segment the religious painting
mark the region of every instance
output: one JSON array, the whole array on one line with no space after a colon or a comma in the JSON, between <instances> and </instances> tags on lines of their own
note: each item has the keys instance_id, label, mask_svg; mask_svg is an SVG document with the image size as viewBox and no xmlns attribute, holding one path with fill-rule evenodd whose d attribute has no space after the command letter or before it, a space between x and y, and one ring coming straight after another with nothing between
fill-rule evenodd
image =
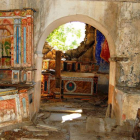
<instances>
[{"instance_id":1,"label":"religious painting","mask_svg":"<svg viewBox=\"0 0 140 140\"><path fill-rule=\"evenodd\" d=\"M43 68L44 70L49 68L49 60L43 60Z\"/></svg>"},{"instance_id":2,"label":"religious painting","mask_svg":"<svg viewBox=\"0 0 140 140\"><path fill-rule=\"evenodd\" d=\"M97 30L96 33L96 45L95 56L97 63L97 64L99 67L98 72L105 73L109 73L109 60L110 56L109 47L107 41L105 37L101 32Z\"/></svg>"},{"instance_id":3,"label":"religious painting","mask_svg":"<svg viewBox=\"0 0 140 140\"><path fill-rule=\"evenodd\" d=\"M103 44L103 46L101 52L100 57L105 60L105 61L109 63L110 54L109 49L108 43L106 39L105 40Z\"/></svg>"}]
</instances>

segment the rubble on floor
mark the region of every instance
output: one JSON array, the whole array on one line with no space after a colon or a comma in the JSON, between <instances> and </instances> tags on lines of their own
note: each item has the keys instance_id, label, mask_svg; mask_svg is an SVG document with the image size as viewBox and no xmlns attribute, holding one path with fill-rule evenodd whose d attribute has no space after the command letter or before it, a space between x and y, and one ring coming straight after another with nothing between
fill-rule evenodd
<instances>
[{"instance_id":1,"label":"rubble on floor","mask_svg":"<svg viewBox=\"0 0 140 140\"><path fill-rule=\"evenodd\" d=\"M18 129L13 128L12 130L6 130L0 133L0 140L115 140L117 137L117 140L133 140L132 136L131 136L133 129L132 125L129 123L124 124L124 126L119 126L117 125L115 119L105 118L106 108L107 110L106 104L107 104L105 96L103 97L95 97L89 100L74 99L64 99L63 102L53 102L45 100L43 100L41 104L40 111L35 117L33 121L33 123L28 124L22 127L16 128Z\"/></svg>"}]
</instances>

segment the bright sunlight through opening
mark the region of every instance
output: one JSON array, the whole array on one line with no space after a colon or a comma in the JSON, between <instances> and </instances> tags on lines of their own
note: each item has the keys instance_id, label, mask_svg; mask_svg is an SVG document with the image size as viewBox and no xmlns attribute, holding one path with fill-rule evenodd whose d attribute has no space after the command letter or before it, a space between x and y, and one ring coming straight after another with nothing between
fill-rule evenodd
<instances>
[{"instance_id":1,"label":"bright sunlight through opening","mask_svg":"<svg viewBox=\"0 0 140 140\"><path fill-rule=\"evenodd\" d=\"M77 113L73 113L73 114L62 116L62 123L67 122L65 121L70 121L74 119L80 118L82 115Z\"/></svg>"},{"instance_id":2,"label":"bright sunlight through opening","mask_svg":"<svg viewBox=\"0 0 140 140\"><path fill-rule=\"evenodd\" d=\"M79 22L71 22L60 26L51 33L50 34L46 40L49 44L50 46L54 47L55 50L59 50L64 51L72 49L76 49L76 48L81 45L80 44L83 40L84 42L85 34L85 23Z\"/></svg>"}]
</instances>

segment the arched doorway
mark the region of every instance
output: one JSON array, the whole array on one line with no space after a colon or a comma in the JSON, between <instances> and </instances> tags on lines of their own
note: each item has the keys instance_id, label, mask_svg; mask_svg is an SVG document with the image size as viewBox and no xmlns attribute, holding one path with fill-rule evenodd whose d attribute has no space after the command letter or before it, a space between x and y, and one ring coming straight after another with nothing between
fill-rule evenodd
<instances>
[{"instance_id":1,"label":"arched doorway","mask_svg":"<svg viewBox=\"0 0 140 140\"><path fill-rule=\"evenodd\" d=\"M97 29L101 32L103 33L107 40L109 45L110 55L111 58L116 56L114 55L116 54L114 42L110 34L106 29L104 26L103 26L98 22L91 18L87 16L81 15L73 15L71 16L67 16L56 20L47 26L40 38L37 46L36 55L36 68L37 70L35 76L35 80L36 84L35 89L35 95L36 109L38 112L40 105L40 101L41 83L41 79L42 61L42 56L43 58L42 51L43 47L46 39L49 34L56 28L61 25L71 21L78 21L83 22L89 24ZM109 96L108 103L108 104L112 104L112 99L114 91L115 82L115 78L116 62L114 62L110 61L110 65L109 80L109 93L108 98Z\"/></svg>"}]
</instances>

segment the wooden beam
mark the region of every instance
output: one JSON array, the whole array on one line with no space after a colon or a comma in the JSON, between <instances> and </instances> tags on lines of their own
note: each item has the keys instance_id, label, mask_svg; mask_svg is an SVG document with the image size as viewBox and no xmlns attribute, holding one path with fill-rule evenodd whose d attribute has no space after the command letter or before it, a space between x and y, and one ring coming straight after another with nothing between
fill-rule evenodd
<instances>
[{"instance_id":1,"label":"wooden beam","mask_svg":"<svg viewBox=\"0 0 140 140\"><path fill-rule=\"evenodd\" d=\"M60 88L61 84L61 51L56 51L56 61L55 72L56 84L56 88Z\"/></svg>"}]
</instances>

